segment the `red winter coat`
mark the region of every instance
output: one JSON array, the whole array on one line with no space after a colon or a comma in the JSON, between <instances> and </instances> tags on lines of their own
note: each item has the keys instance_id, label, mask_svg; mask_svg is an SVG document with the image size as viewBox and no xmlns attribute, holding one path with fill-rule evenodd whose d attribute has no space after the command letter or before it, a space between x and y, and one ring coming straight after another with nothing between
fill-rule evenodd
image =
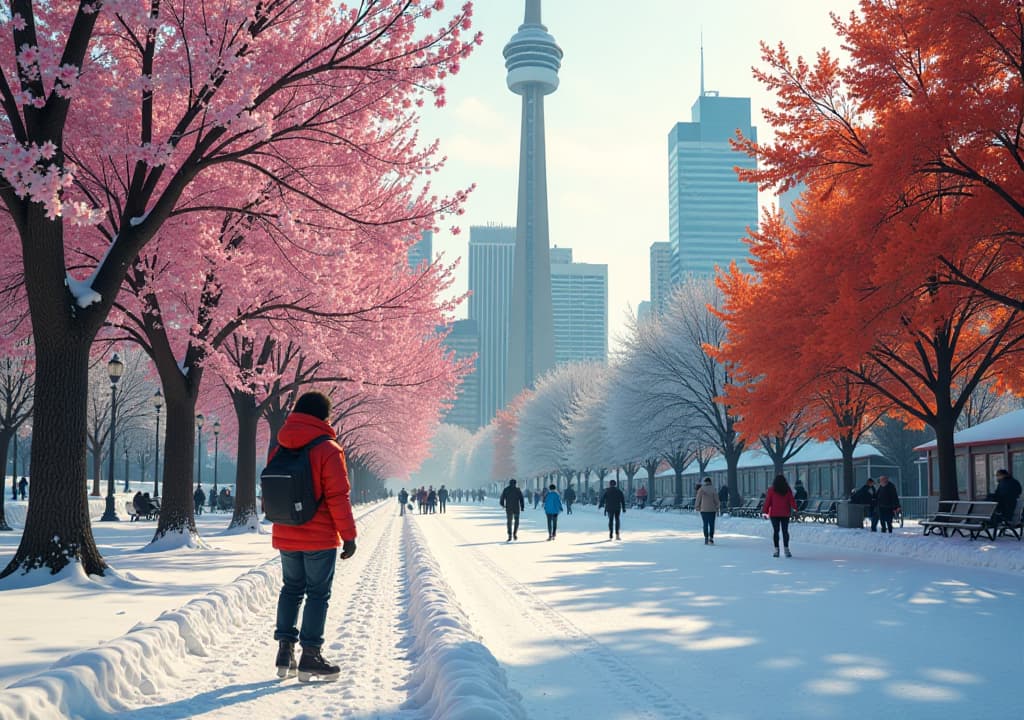
<instances>
[{"instance_id":1,"label":"red winter coat","mask_svg":"<svg viewBox=\"0 0 1024 720\"><path fill-rule=\"evenodd\" d=\"M310 450L310 460L312 468L315 495L322 500L314 517L304 525L294 526L273 524L272 544L274 548L287 551L313 551L338 548L342 540L354 540L357 536L350 500L350 487L343 449L337 444L335 430L327 423L311 415L292 412L277 435L278 444L290 448L302 447L318 437L329 434L331 441L323 442Z\"/></svg>"},{"instance_id":2,"label":"red winter coat","mask_svg":"<svg viewBox=\"0 0 1024 720\"><path fill-rule=\"evenodd\" d=\"M775 492L773 488L768 488L763 509L763 513L771 517L789 517L792 510L797 510L797 504L794 495L791 491L785 495L781 495Z\"/></svg>"}]
</instances>

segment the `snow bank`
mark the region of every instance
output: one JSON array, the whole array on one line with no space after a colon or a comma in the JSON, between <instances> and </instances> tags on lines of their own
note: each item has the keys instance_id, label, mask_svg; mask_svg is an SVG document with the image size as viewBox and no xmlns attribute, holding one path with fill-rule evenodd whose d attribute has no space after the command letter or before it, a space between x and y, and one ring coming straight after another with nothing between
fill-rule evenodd
<instances>
[{"instance_id":1,"label":"snow bank","mask_svg":"<svg viewBox=\"0 0 1024 720\"><path fill-rule=\"evenodd\" d=\"M406 522L404 528L407 573L409 585L409 611L415 643L416 667L407 686L411 698L402 707L409 709L421 709L430 720L525 720L526 716L519 694L509 688L505 672L491 653L472 631L467 617L455 601L451 590L442 578L439 566L428 550L420 532L412 522Z\"/></svg>"},{"instance_id":2,"label":"snow bank","mask_svg":"<svg viewBox=\"0 0 1024 720\"><path fill-rule=\"evenodd\" d=\"M187 655L207 656L207 648L227 629L244 625L254 613L275 602L280 582L280 560L274 559L240 577L232 583L193 600L177 610L164 613L153 622L138 625L126 634L98 647L66 656L45 671L21 680L0 693L0 720L62 720L100 717L145 703L145 696L156 693L167 680L176 677Z\"/></svg>"},{"instance_id":3,"label":"snow bank","mask_svg":"<svg viewBox=\"0 0 1024 720\"><path fill-rule=\"evenodd\" d=\"M4 503L4 515L6 520L11 527L15 529L23 529L27 512L28 505L28 501L13 501L8 498ZM89 507L89 513L91 518L97 518L101 516L105 510L105 498L99 498L91 497L88 499Z\"/></svg>"}]
</instances>

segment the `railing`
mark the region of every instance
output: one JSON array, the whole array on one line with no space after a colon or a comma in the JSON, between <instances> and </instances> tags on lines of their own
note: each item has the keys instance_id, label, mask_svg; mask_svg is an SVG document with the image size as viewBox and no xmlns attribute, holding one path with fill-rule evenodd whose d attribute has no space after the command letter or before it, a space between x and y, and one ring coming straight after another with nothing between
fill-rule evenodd
<instances>
[{"instance_id":1,"label":"railing","mask_svg":"<svg viewBox=\"0 0 1024 720\"><path fill-rule=\"evenodd\" d=\"M928 516L928 496L905 496L900 498L900 504L903 515L905 519L920 519Z\"/></svg>"}]
</instances>

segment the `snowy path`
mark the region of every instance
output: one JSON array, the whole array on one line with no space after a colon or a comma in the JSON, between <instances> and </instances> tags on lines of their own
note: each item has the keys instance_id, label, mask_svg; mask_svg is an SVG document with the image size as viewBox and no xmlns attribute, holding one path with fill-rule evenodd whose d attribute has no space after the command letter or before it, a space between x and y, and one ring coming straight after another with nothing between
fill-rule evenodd
<instances>
[{"instance_id":1,"label":"snowy path","mask_svg":"<svg viewBox=\"0 0 1024 720\"><path fill-rule=\"evenodd\" d=\"M401 688L411 669L402 645L407 645L408 622L404 615L405 580L398 518L380 506L359 520L360 536L358 552L349 560L338 563L326 629L324 655L341 666L341 678L336 682L301 685L295 680L278 681L273 670L277 644L272 641L276 607L271 603L236 634L224 636L205 658L197 658L179 682L150 698L151 703L113 717L137 720L169 720L175 718L345 718L398 717L398 707L407 697Z\"/></svg>"}]
</instances>

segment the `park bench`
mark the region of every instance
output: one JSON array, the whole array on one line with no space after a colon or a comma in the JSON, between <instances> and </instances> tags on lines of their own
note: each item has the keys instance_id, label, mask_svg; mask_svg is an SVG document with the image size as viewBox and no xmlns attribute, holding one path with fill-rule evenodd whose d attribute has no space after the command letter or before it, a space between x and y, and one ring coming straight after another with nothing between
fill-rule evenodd
<instances>
[{"instance_id":1,"label":"park bench","mask_svg":"<svg viewBox=\"0 0 1024 720\"><path fill-rule=\"evenodd\" d=\"M732 515L742 517L755 517L760 513L761 503L759 499L755 498L748 498L743 505L734 507L730 509Z\"/></svg>"},{"instance_id":2,"label":"park bench","mask_svg":"<svg viewBox=\"0 0 1024 720\"><path fill-rule=\"evenodd\" d=\"M649 506L652 510L656 511L664 508L664 504L667 497L663 496L658 498Z\"/></svg>"},{"instance_id":3,"label":"park bench","mask_svg":"<svg viewBox=\"0 0 1024 720\"><path fill-rule=\"evenodd\" d=\"M154 519L158 516L160 510L159 501L154 501L155 506L153 511L147 514L140 514L135 508L133 502L127 501L123 504L131 522L141 519L151 520Z\"/></svg>"},{"instance_id":4,"label":"park bench","mask_svg":"<svg viewBox=\"0 0 1024 720\"><path fill-rule=\"evenodd\" d=\"M997 537L1004 535L1009 532L1020 541L1024 536L1024 498L1019 498L1015 508L1009 520L1000 520L997 531Z\"/></svg>"},{"instance_id":5,"label":"park bench","mask_svg":"<svg viewBox=\"0 0 1024 720\"><path fill-rule=\"evenodd\" d=\"M823 504L828 502L822 499L810 499L803 502L803 507L798 509L794 519L800 523L808 519L815 520L820 512Z\"/></svg>"},{"instance_id":6,"label":"park bench","mask_svg":"<svg viewBox=\"0 0 1024 720\"><path fill-rule=\"evenodd\" d=\"M836 501L828 499L815 499L809 501L805 510L799 513L798 518L801 519L809 518L813 521L819 521L823 523L831 522L835 522L837 518L837 505Z\"/></svg>"},{"instance_id":7,"label":"park bench","mask_svg":"<svg viewBox=\"0 0 1024 720\"><path fill-rule=\"evenodd\" d=\"M957 534L974 540L983 534L991 540L995 539L1000 523L996 516L997 503L992 501L940 501L938 512L933 516L920 521L925 535L936 534L947 537Z\"/></svg>"}]
</instances>

